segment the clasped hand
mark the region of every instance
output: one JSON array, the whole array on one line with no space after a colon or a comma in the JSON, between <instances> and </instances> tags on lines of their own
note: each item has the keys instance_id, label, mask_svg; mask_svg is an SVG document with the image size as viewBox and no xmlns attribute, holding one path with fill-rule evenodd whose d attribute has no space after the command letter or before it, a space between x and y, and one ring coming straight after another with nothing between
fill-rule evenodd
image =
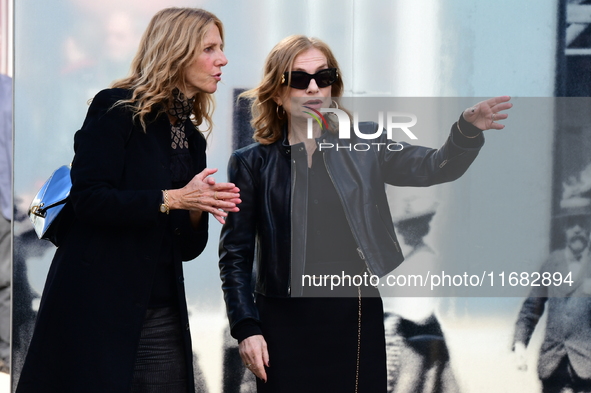
<instances>
[{"instance_id":1,"label":"clasped hand","mask_svg":"<svg viewBox=\"0 0 591 393\"><path fill-rule=\"evenodd\" d=\"M233 183L216 183L214 178L210 176L218 171L213 168L206 168L192 179L187 185L182 188L168 191L170 209L183 209L191 211L204 212L211 213L221 224L225 224L225 219L229 212L239 212L237 205L241 202L239 190Z\"/></svg>"}]
</instances>

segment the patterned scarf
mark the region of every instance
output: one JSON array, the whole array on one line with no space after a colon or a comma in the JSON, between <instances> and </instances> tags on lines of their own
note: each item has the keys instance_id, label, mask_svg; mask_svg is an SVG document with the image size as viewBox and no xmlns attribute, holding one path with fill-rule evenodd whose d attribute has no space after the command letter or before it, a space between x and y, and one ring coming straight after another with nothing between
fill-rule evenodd
<instances>
[{"instance_id":1,"label":"patterned scarf","mask_svg":"<svg viewBox=\"0 0 591 393\"><path fill-rule=\"evenodd\" d=\"M193 98L189 99L181 92L177 88L173 92L173 99L167 113L172 117L177 119L176 125L171 124L171 158L170 165L172 183L176 187L183 187L192 177L192 159L189 150L189 146L185 129L185 124L192 112L195 99Z\"/></svg>"},{"instance_id":2,"label":"patterned scarf","mask_svg":"<svg viewBox=\"0 0 591 393\"><path fill-rule=\"evenodd\" d=\"M173 99L167 113L178 120L175 126L171 124L171 147L174 149L180 148L181 149L188 149L188 144L185 132L185 123L191 114L192 112L195 99L194 97L190 99L185 97L185 95L177 89L173 89Z\"/></svg>"}]
</instances>

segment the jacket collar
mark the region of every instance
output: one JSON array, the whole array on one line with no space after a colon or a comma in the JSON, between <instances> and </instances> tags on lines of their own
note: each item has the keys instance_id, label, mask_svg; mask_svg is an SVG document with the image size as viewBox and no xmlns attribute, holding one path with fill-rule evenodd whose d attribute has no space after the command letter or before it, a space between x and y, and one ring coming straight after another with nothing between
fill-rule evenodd
<instances>
[{"instance_id":1,"label":"jacket collar","mask_svg":"<svg viewBox=\"0 0 591 393\"><path fill-rule=\"evenodd\" d=\"M280 141L276 142L279 149L282 154L287 158L291 158L293 153L293 158L297 158L301 156L306 156L306 150L303 142L293 145L289 144L287 128L287 123L283 127L282 137ZM317 143L324 142L328 139L334 141L335 135L325 130L316 140Z\"/></svg>"}]
</instances>

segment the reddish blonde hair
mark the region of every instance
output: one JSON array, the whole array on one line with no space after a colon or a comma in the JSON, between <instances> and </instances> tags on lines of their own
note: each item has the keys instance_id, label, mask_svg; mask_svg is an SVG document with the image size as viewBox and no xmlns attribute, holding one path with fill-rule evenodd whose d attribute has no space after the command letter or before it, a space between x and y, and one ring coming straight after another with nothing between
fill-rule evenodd
<instances>
[{"instance_id":1,"label":"reddish blonde hair","mask_svg":"<svg viewBox=\"0 0 591 393\"><path fill-rule=\"evenodd\" d=\"M253 100L251 108L253 117L251 123L255 131L253 137L256 141L265 144L270 144L280 139L283 135L283 128L287 121L287 115L280 118L276 113L281 110L273 98L281 95L284 86L281 82L284 73L291 70L296 57L305 51L314 48L320 50L326 57L328 67L337 69L339 75L336 82L331 87L331 95L338 104L339 98L343 95L344 85L341 77L342 73L335 57L327 44L316 38L312 38L302 35L292 35L281 40L271 51L265 61L263 78L260 84L255 88L242 93L239 97L245 97Z\"/></svg>"}]
</instances>

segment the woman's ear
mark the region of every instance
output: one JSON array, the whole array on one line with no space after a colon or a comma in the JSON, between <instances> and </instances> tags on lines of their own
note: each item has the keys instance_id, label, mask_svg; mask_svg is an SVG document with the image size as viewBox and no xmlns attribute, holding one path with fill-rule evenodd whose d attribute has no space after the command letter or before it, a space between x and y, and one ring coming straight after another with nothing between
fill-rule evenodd
<instances>
[{"instance_id":1,"label":"woman's ear","mask_svg":"<svg viewBox=\"0 0 591 393\"><path fill-rule=\"evenodd\" d=\"M277 96L273 97L274 102L279 106L282 106L282 101L281 97Z\"/></svg>"}]
</instances>

